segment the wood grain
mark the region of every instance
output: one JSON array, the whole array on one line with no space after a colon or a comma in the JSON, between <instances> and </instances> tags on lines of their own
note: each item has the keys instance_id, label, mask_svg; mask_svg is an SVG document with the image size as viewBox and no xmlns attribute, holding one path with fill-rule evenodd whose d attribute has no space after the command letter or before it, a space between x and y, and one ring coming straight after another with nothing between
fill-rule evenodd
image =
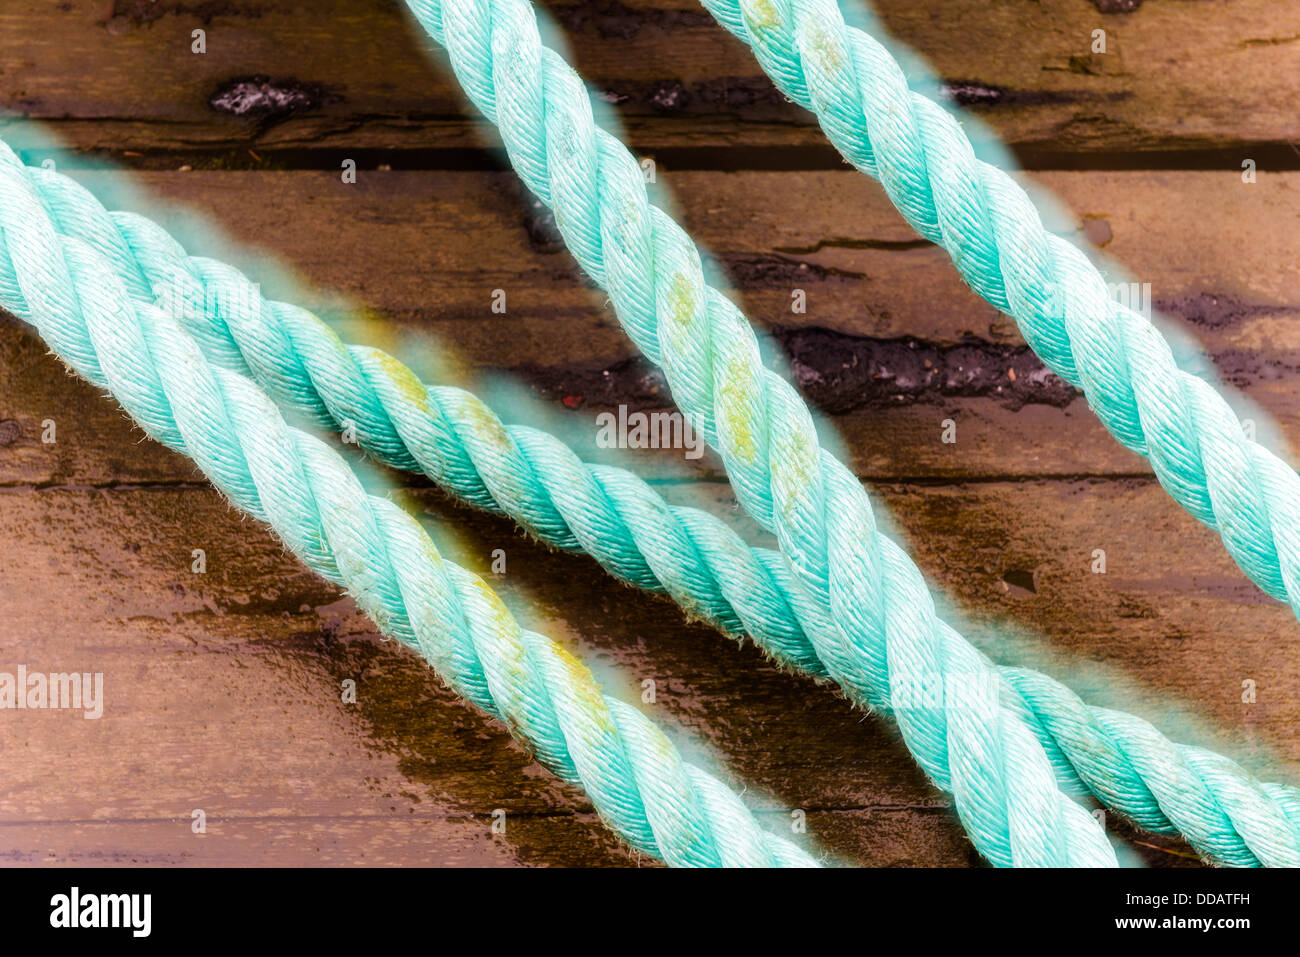
<instances>
[{"instance_id":1,"label":"wood grain","mask_svg":"<svg viewBox=\"0 0 1300 957\"><path fill-rule=\"evenodd\" d=\"M594 413L623 403L642 408L668 407L667 388L642 365L599 291L590 287L534 206L505 173L393 172L364 174L354 187L322 172L137 173L129 180L155 200L124 194L123 174L77 172L79 180L117 207L152 213L196 253L239 263L268 295L313 306L349 340L388 348L434 382L466 382L494 397L508 419L547 425L596 461ZM681 173L665 177L688 229L713 255L720 275L765 333L767 349L830 417L858 474L873 479L995 478L1009 475L1149 475L1145 462L1116 445L1078 396L1044 373L1013 324L964 286L941 249L918 243L874 183L849 172ZM1274 173L1247 187L1231 173L1143 171L1038 174L1030 181L1081 214L1053 220L1059 233L1080 240L1103 236L1101 254L1124 263L1133 281L1148 284L1150 301L1208 354L1203 367L1226 378L1290 435L1300 430L1290 372L1300 362L1300 232L1282 224L1300 222L1300 174ZM40 345L13 327L0 327L0 378L21 401L0 413L15 424L0 467L0 482L46 484L75 480L68 446L42 446L39 427L67 389L81 389L86 401L60 428L75 438L78 481L191 481L194 469L157 448L124 445L120 414L81 386L51 378ZM633 459L639 472L667 479L683 475L683 460L643 453ZM941 421L959 422L959 442L941 443ZM524 395L504 395L503 374L523 382ZM807 313L790 311L795 288L806 292ZM490 311L495 289L506 292L506 315ZM896 381L906 372L926 386L914 389ZM716 459L703 459L708 476L720 476Z\"/></svg>"},{"instance_id":2,"label":"wood grain","mask_svg":"<svg viewBox=\"0 0 1300 957\"><path fill-rule=\"evenodd\" d=\"M1 805L13 861L177 862L632 863L596 826L586 801L534 767L497 725L456 701L415 656L381 640L351 602L295 565L266 531L237 516L206 488L58 489L0 493L10 548L31 560L3 564L0 589L12 602L0 660L36 669L104 672L107 706L99 722L55 712L10 712L5 747L7 790ZM921 561L968 621L967 635L997 657L1069 673L1092 700L1145 714L1191 739L1233 753L1266 778L1293 778L1300 760L1293 739L1297 669L1286 649L1290 613L1254 596L1207 533L1187 535L1177 511L1151 483L1054 481L931 488L894 486L877 490ZM419 491L406 501L430 522L447 553L486 574L492 548L506 548L508 573L494 582L525 622L569 643L618 691L636 701L642 679L656 681L656 702L645 708L697 758L717 765L774 824L804 808L812 840L835 859L873 864L948 864L972 859L945 797L927 785L890 729L857 713L829 689L785 674L706 628L685 625L673 605L611 584L586 558L551 553L520 538L510 523L449 506L433 491ZM730 496L719 482L670 488L672 499L718 509ZM1243 678L1257 680L1261 700L1248 709L1238 699ZM1088 571L1093 545L1110 551L1106 577ZM189 815L197 807L209 815L207 834L191 835ZM1035 515L1032 533L1007 528L1007 514ZM345 678L358 681L358 705L340 703ZM195 546L208 553L207 574L190 571ZM491 812L506 810L507 834L491 834ZM1184 541L1153 556L1145 541ZM1030 573L1035 591L1005 586ZM403 851L387 820L412 842Z\"/></svg>"},{"instance_id":3,"label":"wood grain","mask_svg":"<svg viewBox=\"0 0 1300 957\"><path fill-rule=\"evenodd\" d=\"M1259 595L1211 534L1182 512L1069 390L1042 370L1010 321L964 289L943 252L916 239L869 180L834 165L815 125L771 94L749 56L688 0L548 4L588 80L611 96L638 150L659 155L659 187L759 327L771 359L797 380L933 586L949 619L996 660L1043 668L1098 704L1138 712L1175 738L1229 753L1267 781L1300 778L1300 682L1291 612ZM108 704L98 722L63 712L0 711L0 864L382 864L647 866L599 825L589 801L533 764L498 725L462 703L410 652L382 639L350 600L299 567L267 531L231 510L184 459L143 438L111 401L63 371L32 331L0 314L0 669L103 671ZM617 461L652 479L669 500L710 509L759 545L772 543L737 510L715 458L596 449L593 414L616 406L669 407L664 383L639 362L603 298L574 267L543 210L479 147L493 143L392 2L249 0L218 4L15 0L0 11L0 106L87 152L57 159L113 207L151 212L197 253L236 262L270 295L313 306L349 339L388 348L430 379L473 387L511 419L552 429L594 461ZM1061 199L1048 227L1095 248L1111 278L1149 283L1152 302L1255 407L1259 427L1296 439L1300 350L1300 174L1262 161L1257 184L1240 182L1241 156L1284 157L1295 140L1300 21L1292 7L1257 1L1141 4L1133 14L1103 14L1088 0L881 0L888 29L930 59L939 78L984 97L980 118L1044 170L1024 181ZM492 549L506 549L507 574L491 579L523 622L568 644L630 702L651 678L656 700L640 704L692 757L717 769L775 829L805 810L808 842L835 864L978 866L946 796L929 786L892 730L824 688L683 617L675 605L616 584L586 557L549 552L507 522L457 506L422 479L375 469L347 448L363 477L419 514L447 554L486 575ZM300 103L296 108L237 116L213 107L212 96L253 75ZM1139 835L1109 820L1123 853L1158 866L1194 864L1180 841ZM123 174L82 170L96 152L149 170ZM1108 30L1113 56L1084 55L1095 26ZM339 156L364 158L356 185L339 182ZM208 54L188 53L194 28L208 30ZM15 119L0 134L21 142L31 128ZM957 421L957 444L939 441L944 418ZM493 289L507 292L507 314L489 311ZM344 680L358 681L356 705L340 700ZM791 313L792 290L805 290L808 312ZM193 809L206 811L207 833L191 833ZM204 575L190 571L193 548L208 556ZM1092 573L1094 549L1106 551L1106 574ZM1244 680L1256 682L1257 702L1241 703Z\"/></svg>"},{"instance_id":4,"label":"wood grain","mask_svg":"<svg viewBox=\"0 0 1300 957\"><path fill-rule=\"evenodd\" d=\"M186 0L11 0L0 15L1 110L50 122L52 129L78 148L107 151L306 150L446 151L480 146L485 125L463 109L463 98L400 3L383 0L231 0L215 3ZM891 35L929 60L935 73L1006 141L1027 154L1060 163L1062 155L1232 149L1249 143L1283 159L1297 138L1292 105L1300 88L1300 8L1267 0L1146 3L1127 15L1104 15L1089 0L883 0L876 5ZM724 32L693 0L604 0L546 3L586 80L615 106L635 147L647 151L738 146L828 151L810 115L785 102L757 68L747 48ZM235 96L238 82L260 77L261 94ZM207 54L191 53L194 29L207 30ZM1091 53L1095 28L1107 31L1107 54ZM735 154L744 163L774 159L759 151Z\"/></svg>"}]
</instances>

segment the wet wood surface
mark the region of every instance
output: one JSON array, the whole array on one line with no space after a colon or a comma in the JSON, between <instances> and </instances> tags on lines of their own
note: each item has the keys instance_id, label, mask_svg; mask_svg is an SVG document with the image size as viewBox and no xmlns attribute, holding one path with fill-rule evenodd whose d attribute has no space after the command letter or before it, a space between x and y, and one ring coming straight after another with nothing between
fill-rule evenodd
<instances>
[{"instance_id":1,"label":"wet wood surface","mask_svg":"<svg viewBox=\"0 0 1300 957\"><path fill-rule=\"evenodd\" d=\"M118 153L125 149L229 150L233 145L275 150L377 149L389 152L479 149L488 126L464 108L463 95L399 3L382 0L99 0L9 0L0 16L7 56L0 107L51 122L77 145ZM1100 13L1113 0L880 0L875 6L890 35L925 58L952 95L977 107L1004 140L1046 156L1218 149L1249 143L1276 149L1295 140L1293 101L1281 87L1300 72L1300 7L1271 0L1190 3L1148 0L1131 16ZM778 149L747 161L771 162L798 147L831 156L813 120L775 92L744 45L723 32L695 0L558 0L545 5L585 79L612 104L640 147L711 150L724 170L745 153L720 153L723 148L765 146ZM207 30L205 55L191 53L194 29ZM1105 30L1106 53L1094 53L1094 30Z\"/></svg>"},{"instance_id":2,"label":"wet wood surface","mask_svg":"<svg viewBox=\"0 0 1300 957\"><path fill-rule=\"evenodd\" d=\"M1099 704L1137 712L1177 739L1226 751L1267 781L1300 780L1300 679L1293 614L1256 591L1208 532L1167 498L1143 460L1120 449L1077 396L1041 369L1012 323L963 287L943 252L916 239L871 180L834 164L814 124L771 92L747 54L688 0L548 5L590 83L609 94L637 151L657 157L660 189L755 322L774 361L797 379L961 630L996 659L1044 668ZM414 655L382 639L351 601L301 568L267 531L228 507L186 460L141 437L113 402L66 372L25 325L0 316L0 670L104 672L103 718L53 711L0 711L0 863L646 865L601 827L586 799L533 764L499 725L460 703ZM596 448L594 414L617 407L668 408L663 383L636 357L602 295L581 277L542 211L491 153L495 144L395 3L15 3L0 11L0 135L56 162L115 207L150 211L197 253L235 261L269 294L314 307L348 338L388 348L433 380L458 383L489 397L508 419L551 428L593 460L618 461L651 478L669 500L709 508L761 545L771 541L738 513L716 458ZM1025 160L1024 182L1061 200L1048 225L1106 257L1109 279L1147 284L1154 307L1251 406L1259 430L1296 441L1300 349L1300 130L1292 109L1300 80L1300 22L1288 4L1144 2L1131 14L1106 14L1091 2L888 2L881 19L963 97L988 89L975 112ZM371 469L350 449L350 460L422 517L447 553L488 576L492 549L506 550L507 574L490 578L523 622L568 644L629 701L652 678L656 701L642 705L686 751L733 783L774 829L805 811L808 843L837 864L977 866L947 797L928 785L891 728L655 599L617 584L585 557L548 552L505 521L458 506L420 478ZM1180 841L1136 834L1112 818L1107 824L1124 853L1153 866L1195 864ZM220 95L253 76L255 92L304 90L318 100L236 116ZM1113 60L1087 52L1095 27L1111 36ZM340 157L359 156L357 184L340 182ZM28 118L69 148L46 152ZM207 29L208 54L189 54L189 36ZM1241 182L1241 159L1258 159L1258 182ZM507 314L491 312L493 290L506 290ZM957 423L957 443L940 441L945 418ZM792 290L805 291L807 312L791 312ZM346 679L358 684L356 704L340 699ZM206 572L192 572L192 550L204 549ZM1106 574L1092 572L1095 549L1106 551Z\"/></svg>"}]
</instances>

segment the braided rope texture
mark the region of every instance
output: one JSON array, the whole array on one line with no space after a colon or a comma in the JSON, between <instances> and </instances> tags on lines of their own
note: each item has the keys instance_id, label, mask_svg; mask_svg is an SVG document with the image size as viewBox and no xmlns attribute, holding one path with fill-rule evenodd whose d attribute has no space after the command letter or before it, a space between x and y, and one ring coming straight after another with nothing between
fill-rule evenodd
<instances>
[{"instance_id":1,"label":"braided rope texture","mask_svg":"<svg viewBox=\"0 0 1300 957\"><path fill-rule=\"evenodd\" d=\"M603 694L589 670L554 641L521 628L504 604L479 577L443 558L419 523L389 500L367 494L340 455L310 434L288 427L270 399L245 377L208 363L195 339L165 310L132 298L112 262L82 239L57 234L7 147L0 175L0 307L33 324L54 352L91 383L110 390L149 435L190 457L238 508L271 525L299 559L325 579L345 587L384 632L417 650L456 692L505 724L540 762L564 780L584 788L606 824L635 848L678 866L812 866L817 863L796 845L763 829L736 795L716 778L682 759L668 737L635 708Z\"/></svg>"},{"instance_id":2,"label":"braided rope texture","mask_svg":"<svg viewBox=\"0 0 1300 957\"><path fill-rule=\"evenodd\" d=\"M253 377L270 395L326 430L352 425L360 447L389 466L422 472L470 505L511 517L540 541L565 550L589 552L611 574L644 590L667 593L685 610L733 636L747 634L778 663L825 679L829 674L807 634L828 628L829 612L796 586L779 552L749 547L725 523L698 509L669 506L652 488L625 469L588 465L545 431L506 425L476 397L460 389L427 386L396 359L379 350L344 345L323 322L298 306L265 300L246 276L226 264L190 255L157 223L135 214L107 211L91 193L56 171L25 166L0 142L0 182L29 192L58 233L84 240L104 256L135 300L179 304L182 321L213 363ZM1088 708L1068 689L1040 673L1000 668L1034 713L1030 726L1059 765L1061 782L1078 789L1081 779L1112 808L1151 831L1180 832L1204 858L1220 863L1287 863L1264 841L1258 857L1247 842L1258 801L1271 800L1285 813L1296 806L1300 791L1256 782L1232 762L1210 752L1170 743L1143 720L1117 712Z\"/></svg>"},{"instance_id":3,"label":"braided rope texture","mask_svg":"<svg viewBox=\"0 0 1300 957\"><path fill-rule=\"evenodd\" d=\"M1114 853L1097 821L1061 791L1045 751L991 666L971 645L938 620L920 572L895 543L879 534L863 489L845 467L819 448L809 412L787 382L762 367L754 331L732 303L705 283L698 251L676 222L648 202L639 164L617 139L595 126L583 82L558 54L541 44L532 7L524 0L426 2L407 3L432 37L447 48L456 75L472 101L500 129L514 166L530 189L553 210L558 228L583 268L609 292L620 320L643 353L664 368L676 402L722 456L740 503L766 527L773 530L807 598L831 609L833 620L809 636L832 678L856 699L894 713L909 749L936 785L952 793L958 814L977 849L995 865L1115 865Z\"/></svg>"},{"instance_id":4,"label":"braided rope texture","mask_svg":"<svg viewBox=\"0 0 1300 957\"><path fill-rule=\"evenodd\" d=\"M1256 785L1224 758L1185 754L1137 719L1091 709L1051 680L1010 671L1001 675L937 615L918 568L876 527L864 489L843 465L819 447L808 410L787 382L762 367L754 333L732 302L704 282L698 251L676 223L647 199L639 165L616 139L595 125L583 83L557 53L541 45L532 8L524 1L407 0L418 21L448 52L455 73L474 104L499 127L514 166L531 190L552 209L566 243L585 270L608 291L620 321L643 352L664 368L677 402L721 455L741 504L776 536L806 597L830 611L831 621L806 632L827 672L856 700L895 715L912 754L939 787L952 792L963 823L984 855L999 865L1049 859L1098 862L1110 855L1045 777L1042 746L1031 748L1025 731L1064 745L1046 753L1064 777L1070 775L1064 754L1097 795L1152 829L1167 829L1172 820L1209 859L1232 864L1300 863L1300 807L1290 789Z\"/></svg>"},{"instance_id":5,"label":"braided rope texture","mask_svg":"<svg viewBox=\"0 0 1300 957\"><path fill-rule=\"evenodd\" d=\"M1006 172L976 158L968 137L950 112L910 88L899 63L877 39L845 22L837 0L700 0L721 25L750 46L765 72L786 97L815 113L826 136L852 165L880 182L896 208L919 235L947 250L964 281L988 302L1015 319L1028 345L1055 374L1083 392L1094 413L1123 446L1148 458L1160 483L1185 510L1219 533L1235 562L1267 594L1288 604L1300 616L1300 476L1275 454L1249 437L1231 406L1208 382L1179 367L1168 343L1149 320L1113 296L1095 265L1070 241L1048 232L1026 191Z\"/></svg>"}]
</instances>

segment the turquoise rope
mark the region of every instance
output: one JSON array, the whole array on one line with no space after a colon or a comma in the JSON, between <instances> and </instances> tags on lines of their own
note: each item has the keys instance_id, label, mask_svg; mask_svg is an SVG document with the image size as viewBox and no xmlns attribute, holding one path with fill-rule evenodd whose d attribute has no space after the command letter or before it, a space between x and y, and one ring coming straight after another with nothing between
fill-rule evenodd
<instances>
[{"instance_id":1,"label":"turquoise rope","mask_svg":"<svg viewBox=\"0 0 1300 957\"><path fill-rule=\"evenodd\" d=\"M447 49L457 78L479 109L499 126L513 165L531 190L554 211L558 229L584 269L609 292L620 321L641 350L665 369L675 400L705 439L720 451L738 499L765 527L774 530L805 598L831 610L833 622L808 636L831 677L855 699L894 713L906 744L933 782L952 793L958 814L977 848L996 865L1055 864L1114 865L1114 855L1097 821L1061 792L1046 752L994 669L968 642L939 620L921 574L894 542L880 535L863 489L843 465L820 450L808 411L788 384L762 367L754 333L732 302L704 282L698 251L677 224L647 200L640 164L617 140L596 126L582 81L558 54L541 44L532 7L523 0L423 2L407 2L429 34Z\"/></svg>"},{"instance_id":2,"label":"turquoise rope","mask_svg":"<svg viewBox=\"0 0 1300 957\"><path fill-rule=\"evenodd\" d=\"M1167 342L1149 320L1112 297L1098 269L1070 241L1048 232L1025 190L1003 170L977 159L963 129L948 111L910 88L898 63L883 45L864 31L846 25L837 0L700 0L721 25L750 46L763 69L785 96L815 113L827 137L854 167L880 181L893 204L922 237L946 249L966 283L993 306L1014 317L1029 346L1055 374L1082 391L1097 417L1124 447L1147 457L1162 487L1195 518L1218 532L1235 562L1267 594L1288 604L1300 616L1300 476L1275 454L1250 438L1227 402L1206 381L1180 368Z\"/></svg>"},{"instance_id":3,"label":"turquoise rope","mask_svg":"<svg viewBox=\"0 0 1300 957\"><path fill-rule=\"evenodd\" d=\"M0 306L32 324L61 359L96 386L109 389L148 434L190 457L236 506L272 527L303 563L329 581L344 586L384 632L417 650L455 691L504 724L551 772L586 790L605 823L633 847L679 866L812 866L817 862L797 846L762 829L735 794L700 768L685 762L665 735L636 709L603 694L587 669L552 640L521 628L503 603L478 576L442 558L418 522L385 498L368 495L340 455L309 434L288 427L269 398L244 377L208 364L197 342L166 311L132 298L108 258L82 240L56 234L42 208L6 161L0 191L6 269L0 275Z\"/></svg>"},{"instance_id":4,"label":"turquoise rope","mask_svg":"<svg viewBox=\"0 0 1300 957\"><path fill-rule=\"evenodd\" d=\"M216 261L190 256L163 228L142 216L105 210L95 197L71 179L49 169L26 167L0 142L0 186L27 191L42 205L56 231L88 242L111 262L129 293L139 301L181 304L187 327L216 364L253 376L272 396L326 430L352 423L361 448L392 467L421 471L465 502L512 518L547 545L588 553L617 578L646 590L669 593L683 608L732 636L747 633L773 659L821 679L829 676L806 632L826 629L830 610L808 601L777 552L747 547L725 524L701 510L669 506L644 482L622 469L587 465L550 434L521 426L505 426L479 399L460 389L425 386L403 365L382 351L343 344L315 315L288 303L267 301L243 273ZM1202 749L1173 745L1142 720L1118 712L1088 708L1064 686L1034 672L1005 668L999 670L1033 707L1031 726L1060 768L1058 779L1078 789L1080 774L1109 806L1149 830L1182 833L1202 856L1219 864L1286 863L1286 857L1256 857L1246 840L1258 801L1273 801L1283 813L1297 806L1300 791L1256 782L1234 763Z\"/></svg>"},{"instance_id":5,"label":"turquoise rope","mask_svg":"<svg viewBox=\"0 0 1300 957\"><path fill-rule=\"evenodd\" d=\"M582 82L557 53L541 45L532 9L521 0L495 2L407 0L418 21L448 51L456 76L478 108L499 127L514 166L531 190L555 212L557 225L578 262L609 293L620 321L643 352L665 369L676 400L720 453L742 505L776 535L803 591L833 614L835 629L808 634L827 671L856 699L895 714L910 750L938 786L953 792L958 811L978 848L996 864L1026 859L1052 843L1041 822L1063 815L1071 822L1062 855L1096 844L1044 778L1041 747L1026 751L1025 725L1064 730L1056 720L1072 710L1064 699L1057 714L1037 717L974 649L938 618L918 568L876 527L865 492L846 468L818 446L808 410L786 382L762 368L754 333L732 302L704 282L698 252L678 225L648 201L638 163L615 138L595 126ZM1297 804L1280 788L1241 799L1242 816L1233 827L1221 805L1197 800L1182 828L1250 836L1223 841L1224 860L1300 863ZM1143 788L1121 795L1105 790L1105 777L1127 782L1153 772L1155 751L1126 761L1085 734L1074 741L1076 770L1104 799L1140 803ZM971 683L1001 689L996 710L982 709ZM904 695L919 686L935 689L922 707ZM1136 726L1110 732L1143 739ZM1207 766L1191 765L1209 780L1219 779ZM1082 704L1070 720L1083 720Z\"/></svg>"}]
</instances>

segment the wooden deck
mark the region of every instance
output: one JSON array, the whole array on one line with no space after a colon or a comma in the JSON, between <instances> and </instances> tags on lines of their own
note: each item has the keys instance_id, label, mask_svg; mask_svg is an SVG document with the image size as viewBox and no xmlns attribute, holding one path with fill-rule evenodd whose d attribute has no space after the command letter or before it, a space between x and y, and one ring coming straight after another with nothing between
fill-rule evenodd
<instances>
[{"instance_id":1,"label":"wooden deck","mask_svg":"<svg viewBox=\"0 0 1300 957\"><path fill-rule=\"evenodd\" d=\"M965 289L943 252L916 239L872 181L840 165L810 118L778 97L745 51L690 0L547 3L587 80L606 93L637 153L653 156L681 220L729 279L777 361L799 380L963 632L997 659L1045 668L1097 703L1143 714L1175 738L1228 752L1265 780L1300 781L1300 633L1290 610L1259 595L1222 550L1099 425L1082 400L1042 372L1012 323ZM583 798L532 763L499 725L459 702L416 657L381 639L353 603L297 565L267 531L232 511L184 459L143 438L113 402L65 372L30 329L0 313L0 670L104 672L106 705L100 721L65 712L0 711L0 861L11 864L331 864L636 865ZM431 375L500 397L505 375L525 387L511 418L552 428L596 460L594 414L620 404L661 408L665 393L494 149L498 144L393 0L9 1L0 12L0 111L33 120L68 148L48 155L24 119L0 120L0 136L175 229L193 252L235 260L269 293L316 307L352 339L385 346ZM1287 438L1300 438L1300 6L1257 0L1113 4L1104 0L879 0L880 17L1018 153L1027 181L1060 197L1051 228L1095 245L1151 290L1152 301ZM415 476L383 473L452 555L482 573L504 547L508 574L494 581L522 621L569 644L632 701L646 677L657 682L651 713L691 755L716 767L778 829L804 809L809 842L836 862L872 865L978 865L946 796L929 787L893 731L807 679L787 674L660 601L615 583L587 558L552 553L524 538L512 523L466 510ZM717 461L643 450L616 459L653 479L670 501L701 504L767 543L737 511ZM1110 823L1121 844L1155 867L1196 864L1185 845ZM1105 28L1111 54L1089 54L1092 29ZM358 183L340 183L341 159L358 160ZM508 291L508 314L490 311L492 289ZM790 313L791 289L806 290L807 314ZM207 54L189 53L195 28L207 30ZM957 421L957 444L939 441L946 418ZM1258 182L1241 183L1245 158L1257 160ZM206 551L207 574L190 571L194 548ZM347 678L359 683L355 706L339 697ZM1107 574L1089 570L1096 548L1107 552ZM206 812L206 834L191 833L193 810ZM44 420L56 421L57 442L40 441Z\"/></svg>"}]
</instances>

